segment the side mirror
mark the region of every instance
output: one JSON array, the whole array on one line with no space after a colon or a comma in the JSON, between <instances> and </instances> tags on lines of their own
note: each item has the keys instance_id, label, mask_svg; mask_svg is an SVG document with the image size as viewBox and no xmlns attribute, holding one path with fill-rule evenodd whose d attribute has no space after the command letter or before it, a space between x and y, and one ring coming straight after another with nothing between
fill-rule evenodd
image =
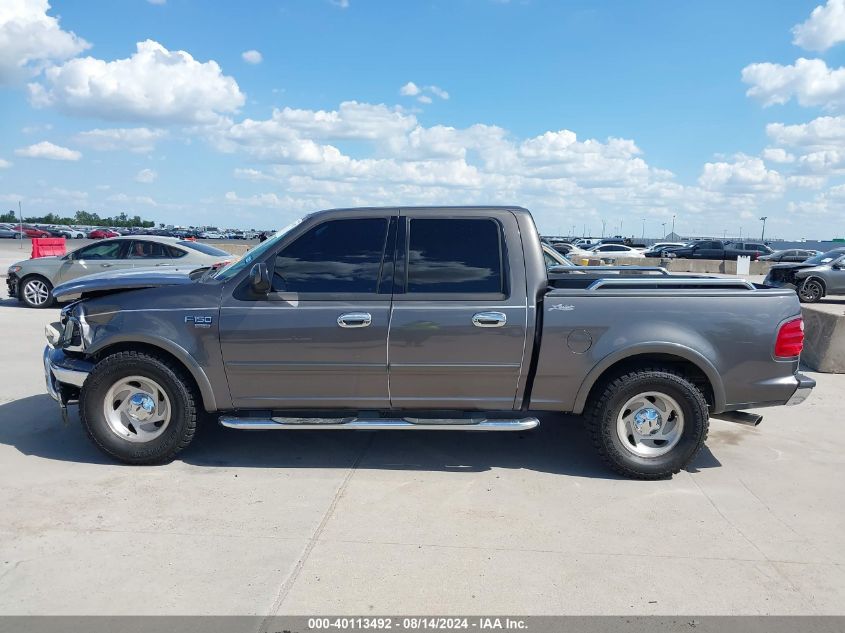
<instances>
[{"instance_id":1,"label":"side mirror","mask_svg":"<svg viewBox=\"0 0 845 633\"><path fill-rule=\"evenodd\" d=\"M262 263L257 263L251 268L250 279L250 284L252 289L256 294L265 295L271 290L271 283L269 273L266 264Z\"/></svg>"}]
</instances>

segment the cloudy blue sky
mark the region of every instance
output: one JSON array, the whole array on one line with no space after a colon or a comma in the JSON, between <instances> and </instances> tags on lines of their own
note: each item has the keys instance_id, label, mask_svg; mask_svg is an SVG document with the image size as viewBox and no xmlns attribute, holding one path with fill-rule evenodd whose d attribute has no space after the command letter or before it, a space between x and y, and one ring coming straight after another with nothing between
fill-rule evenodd
<instances>
[{"instance_id":1,"label":"cloudy blue sky","mask_svg":"<svg viewBox=\"0 0 845 633\"><path fill-rule=\"evenodd\" d=\"M368 0L268 0L245 2L179 0L1 0L0 5L0 206L7 210L22 201L25 213L126 212L170 223L258 227L281 226L300 214L331 206L485 203L525 205L533 210L543 233L600 233L603 219L609 232L642 233L658 236L674 214L679 232L717 235L759 232L759 216L768 215L770 236L819 239L845 234L845 1L671 1L433 0L400 2Z\"/></svg>"}]
</instances>

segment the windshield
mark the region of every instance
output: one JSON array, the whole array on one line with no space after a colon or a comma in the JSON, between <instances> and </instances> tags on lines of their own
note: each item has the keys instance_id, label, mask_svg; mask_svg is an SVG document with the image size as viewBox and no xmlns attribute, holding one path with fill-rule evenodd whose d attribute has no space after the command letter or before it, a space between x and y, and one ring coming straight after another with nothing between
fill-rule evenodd
<instances>
[{"instance_id":1,"label":"windshield","mask_svg":"<svg viewBox=\"0 0 845 633\"><path fill-rule=\"evenodd\" d=\"M818 265L827 264L845 255L845 249L836 249L815 256L804 261L807 264Z\"/></svg>"},{"instance_id":2,"label":"windshield","mask_svg":"<svg viewBox=\"0 0 845 633\"><path fill-rule=\"evenodd\" d=\"M264 254L275 246L292 230L303 221L304 217L296 220L276 233L270 238L249 251L240 259L231 263L217 271L211 278L218 280L226 281L237 275L242 270L249 266L256 260L261 258Z\"/></svg>"}]
</instances>

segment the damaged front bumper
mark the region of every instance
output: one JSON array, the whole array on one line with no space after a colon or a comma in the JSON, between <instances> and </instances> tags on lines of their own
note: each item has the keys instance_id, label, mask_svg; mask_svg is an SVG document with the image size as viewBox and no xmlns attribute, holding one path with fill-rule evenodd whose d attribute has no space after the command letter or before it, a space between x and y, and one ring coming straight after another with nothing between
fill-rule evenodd
<instances>
[{"instance_id":1,"label":"damaged front bumper","mask_svg":"<svg viewBox=\"0 0 845 633\"><path fill-rule=\"evenodd\" d=\"M60 324L50 324L46 331L48 343L43 352L43 362L46 388L49 395L60 404L63 420L67 421L67 405L78 401L81 389L95 364L79 357L69 355L59 346L62 342L64 333Z\"/></svg>"}]
</instances>

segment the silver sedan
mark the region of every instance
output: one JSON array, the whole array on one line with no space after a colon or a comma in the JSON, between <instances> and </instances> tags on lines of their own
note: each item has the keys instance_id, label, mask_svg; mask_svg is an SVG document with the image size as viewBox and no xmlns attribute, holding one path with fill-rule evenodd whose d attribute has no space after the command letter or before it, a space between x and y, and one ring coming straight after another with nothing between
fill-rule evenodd
<instances>
[{"instance_id":1,"label":"silver sedan","mask_svg":"<svg viewBox=\"0 0 845 633\"><path fill-rule=\"evenodd\" d=\"M9 296L17 298L29 307L44 308L53 304L52 288L56 285L85 275L136 268L156 268L168 271L190 271L198 268L219 265L235 258L227 252L209 245L176 238L153 236L126 236L107 239L82 247L63 256L52 256L20 261L9 267L7 281Z\"/></svg>"}]
</instances>

